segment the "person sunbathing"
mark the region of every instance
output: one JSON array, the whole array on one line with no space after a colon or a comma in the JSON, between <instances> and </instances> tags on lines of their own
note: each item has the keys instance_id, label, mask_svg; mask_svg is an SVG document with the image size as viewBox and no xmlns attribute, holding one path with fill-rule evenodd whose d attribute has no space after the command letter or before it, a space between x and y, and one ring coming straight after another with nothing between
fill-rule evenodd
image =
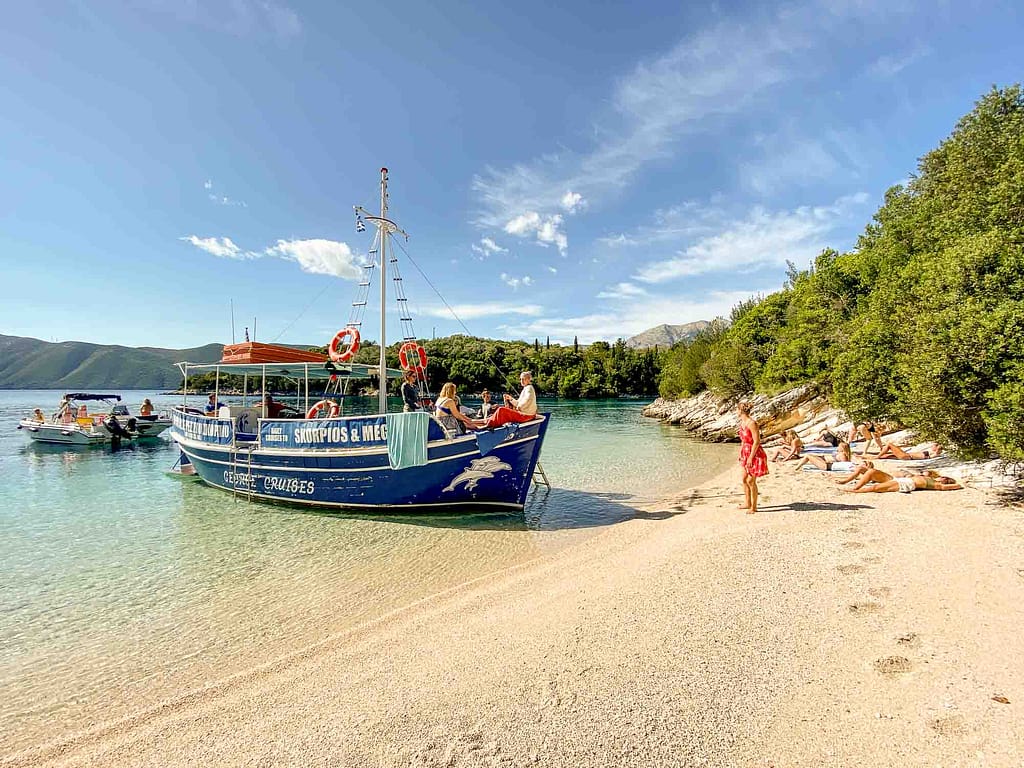
<instances>
[{"instance_id":1,"label":"person sunbathing","mask_svg":"<svg viewBox=\"0 0 1024 768\"><path fill-rule=\"evenodd\" d=\"M918 460L934 458L942 454L942 449L941 445L935 442L925 443L915 446L902 447L890 442L884 444L882 450L879 454L878 458L889 458L903 460Z\"/></svg>"},{"instance_id":2,"label":"person sunbathing","mask_svg":"<svg viewBox=\"0 0 1024 768\"><path fill-rule=\"evenodd\" d=\"M865 444L861 454L866 455L872 440L874 440L878 446L880 452L884 449L881 441L879 428L876 422L871 421L853 422L848 434L847 440L851 445L857 439L858 435L863 436Z\"/></svg>"},{"instance_id":3,"label":"person sunbathing","mask_svg":"<svg viewBox=\"0 0 1024 768\"><path fill-rule=\"evenodd\" d=\"M799 463L795 466L794 471L800 471L807 463L824 471L852 471L855 466L852 459L849 443L842 441L838 446L835 454L816 455L810 454L801 457Z\"/></svg>"},{"instance_id":4,"label":"person sunbathing","mask_svg":"<svg viewBox=\"0 0 1024 768\"><path fill-rule=\"evenodd\" d=\"M770 459L774 462L779 462L786 461L798 458L804 446L802 442L794 430L786 430L783 435L783 446L774 452Z\"/></svg>"},{"instance_id":5,"label":"person sunbathing","mask_svg":"<svg viewBox=\"0 0 1024 768\"><path fill-rule=\"evenodd\" d=\"M835 435L830 429L824 429L815 440L805 443L805 447L820 447L837 448L841 442L840 438Z\"/></svg>"},{"instance_id":6,"label":"person sunbathing","mask_svg":"<svg viewBox=\"0 0 1024 768\"><path fill-rule=\"evenodd\" d=\"M910 493L916 490L926 490L949 491L963 489L962 485L952 478L940 475L934 471L928 471L921 473L896 477L888 476L888 480L869 479L875 474L887 475L875 469L874 473L866 473L855 487L840 489L846 492L857 493L874 493L893 492Z\"/></svg>"}]
</instances>

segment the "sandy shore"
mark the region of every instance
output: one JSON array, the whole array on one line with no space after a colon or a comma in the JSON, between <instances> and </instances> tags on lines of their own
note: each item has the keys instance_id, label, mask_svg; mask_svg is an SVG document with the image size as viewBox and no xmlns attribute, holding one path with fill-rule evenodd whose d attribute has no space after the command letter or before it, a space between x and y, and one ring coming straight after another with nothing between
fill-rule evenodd
<instances>
[{"instance_id":1,"label":"sandy shore","mask_svg":"<svg viewBox=\"0 0 1024 768\"><path fill-rule=\"evenodd\" d=\"M121 722L107 724L66 744L0 759L4 765L643 766L1021 766L1024 760L1024 514L976 491L843 495L822 472L794 474L786 467L763 480L762 512L753 517L736 510L738 478L734 470L573 548L431 598L362 628Z\"/></svg>"}]
</instances>

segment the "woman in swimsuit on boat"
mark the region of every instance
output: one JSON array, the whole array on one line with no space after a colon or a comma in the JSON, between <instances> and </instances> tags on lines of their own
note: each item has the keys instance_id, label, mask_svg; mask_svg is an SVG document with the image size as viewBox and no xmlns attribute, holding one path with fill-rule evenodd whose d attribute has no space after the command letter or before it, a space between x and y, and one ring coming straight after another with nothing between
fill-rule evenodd
<instances>
[{"instance_id":1,"label":"woman in swimsuit on boat","mask_svg":"<svg viewBox=\"0 0 1024 768\"><path fill-rule=\"evenodd\" d=\"M750 403L742 402L737 405L739 417L739 427L738 432L741 442L739 461L742 469L742 480L744 487L745 502L739 507L746 510L749 515L757 512L758 493L757 478L768 474L767 457L761 443L758 424L750 415Z\"/></svg>"},{"instance_id":2,"label":"woman in swimsuit on boat","mask_svg":"<svg viewBox=\"0 0 1024 768\"><path fill-rule=\"evenodd\" d=\"M476 430L476 425L462 413L456 400L456 384L447 381L442 387L435 405L435 416L448 432L455 435L461 434L468 430Z\"/></svg>"},{"instance_id":3,"label":"woman in swimsuit on boat","mask_svg":"<svg viewBox=\"0 0 1024 768\"><path fill-rule=\"evenodd\" d=\"M893 443L886 443L877 458L890 458L904 460L918 460L934 458L942 454L942 446L934 441L920 446L915 446L907 450Z\"/></svg>"}]
</instances>

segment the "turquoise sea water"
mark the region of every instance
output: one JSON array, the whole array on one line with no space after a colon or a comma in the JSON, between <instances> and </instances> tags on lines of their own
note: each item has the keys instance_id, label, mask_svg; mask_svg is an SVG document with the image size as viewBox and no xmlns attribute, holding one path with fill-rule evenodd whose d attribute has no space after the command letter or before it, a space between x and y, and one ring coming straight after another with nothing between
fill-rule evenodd
<instances>
[{"instance_id":1,"label":"turquoise sea water","mask_svg":"<svg viewBox=\"0 0 1024 768\"><path fill-rule=\"evenodd\" d=\"M673 428L642 418L638 401L541 402L554 416L541 459L554 488L535 491L524 514L396 517L326 514L254 503L165 473L178 456L169 439L122 448L67 449L33 445L15 426L34 406L52 412L60 396L57 392L0 391L0 733L5 734L0 754L48 742L140 710L316 642L438 592L578 542L634 515L632 504L650 502L708 477L733 459L733 448L697 443ZM149 392L124 393L133 412L146 396L159 408L181 400Z\"/></svg>"}]
</instances>

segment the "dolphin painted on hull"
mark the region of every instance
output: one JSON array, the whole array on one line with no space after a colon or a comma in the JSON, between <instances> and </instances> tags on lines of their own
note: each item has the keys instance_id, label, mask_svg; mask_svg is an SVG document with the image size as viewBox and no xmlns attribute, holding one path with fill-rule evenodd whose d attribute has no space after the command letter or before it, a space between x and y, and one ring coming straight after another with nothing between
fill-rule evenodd
<instances>
[{"instance_id":1,"label":"dolphin painted on hull","mask_svg":"<svg viewBox=\"0 0 1024 768\"><path fill-rule=\"evenodd\" d=\"M447 487L441 493L455 490L461 483L466 482L466 490L474 490L480 480L493 478L499 471L511 471L512 467L497 457L490 456L473 460L468 468L455 477Z\"/></svg>"}]
</instances>

